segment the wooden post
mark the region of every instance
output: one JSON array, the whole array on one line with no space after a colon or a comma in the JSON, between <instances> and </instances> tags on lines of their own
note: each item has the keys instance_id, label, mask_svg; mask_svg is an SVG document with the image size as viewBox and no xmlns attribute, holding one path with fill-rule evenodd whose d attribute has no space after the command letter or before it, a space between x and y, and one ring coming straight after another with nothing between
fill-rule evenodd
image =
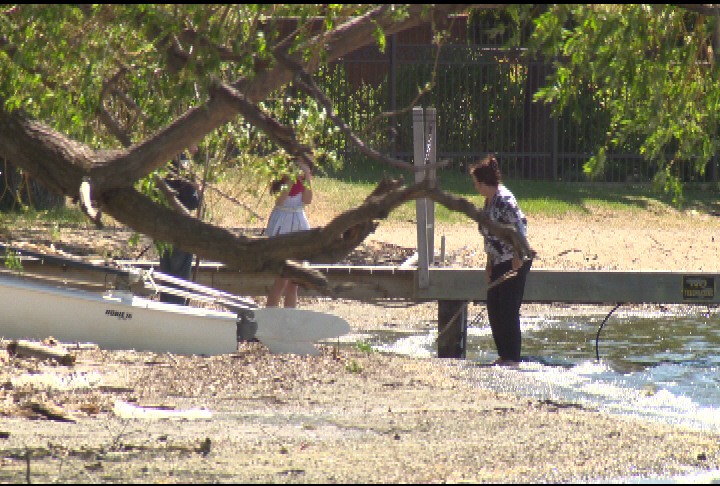
<instances>
[{"instance_id":1,"label":"wooden post","mask_svg":"<svg viewBox=\"0 0 720 486\"><path fill-rule=\"evenodd\" d=\"M442 235L441 239L441 243L440 256L439 262L441 266L445 266L445 241L446 243L445 235Z\"/></svg>"},{"instance_id":2,"label":"wooden post","mask_svg":"<svg viewBox=\"0 0 720 486\"><path fill-rule=\"evenodd\" d=\"M427 225L427 198L416 199L417 240L418 264L417 262L418 288L429 288L429 283ZM422 107L414 107L412 111L413 115L414 165L421 166L425 164L425 148L426 140L424 140L424 116ZM415 171L415 182L420 182L424 180L425 175L425 171Z\"/></svg>"},{"instance_id":3,"label":"wooden post","mask_svg":"<svg viewBox=\"0 0 720 486\"><path fill-rule=\"evenodd\" d=\"M389 112L394 113L397 109L397 44L396 33L387 37L387 41L389 48L389 77L388 81L389 87ZM390 130L389 134L390 150L391 157L395 158L397 153L398 135L397 117L393 114L389 120L389 126Z\"/></svg>"},{"instance_id":4,"label":"wooden post","mask_svg":"<svg viewBox=\"0 0 720 486\"><path fill-rule=\"evenodd\" d=\"M437 134L437 112L436 108L430 107L425 110L425 130L426 134L425 138L427 146L425 147L427 163L432 165L436 163L436 156L437 152L436 148ZM434 201L426 198L426 230L427 236L428 258L431 265L434 261ZM436 181L436 169L431 169L425 172L431 181Z\"/></svg>"},{"instance_id":5,"label":"wooden post","mask_svg":"<svg viewBox=\"0 0 720 486\"><path fill-rule=\"evenodd\" d=\"M437 356L440 358L457 358L464 359L466 355L467 329L467 301L455 300L440 300L438 303L438 335L437 342L438 352Z\"/></svg>"}]
</instances>

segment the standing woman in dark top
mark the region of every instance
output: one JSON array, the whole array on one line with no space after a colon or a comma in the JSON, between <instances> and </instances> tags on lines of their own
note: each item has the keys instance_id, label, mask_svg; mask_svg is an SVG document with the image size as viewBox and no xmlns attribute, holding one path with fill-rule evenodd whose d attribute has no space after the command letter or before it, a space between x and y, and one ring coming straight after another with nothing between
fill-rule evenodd
<instances>
[{"instance_id":1,"label":"standing woman in dark top","mask_svg":"<svg viewBox=\"0 0 720 486\"><path fill-rule=\"evenodd\" d=\"M521 345L521 338L519 310L522 302L526 278L532 264L531 260L523 261L514 255L513 247L492 234L483 226L478 227L484 238L484 247L487 255L486 274L488 285L514 270L518 274L506 279L489 289L487 293L487 308L489 321L499 357L495 364L506 365L513 365L520 361ZM522 236L527 236L527 221L514 196L501 182L501 176L497 160L494 156L488 156L470 169L476 188L485 198L484 208L491 220L504 224L513 225Z\"/></svg>"}]
</instances>

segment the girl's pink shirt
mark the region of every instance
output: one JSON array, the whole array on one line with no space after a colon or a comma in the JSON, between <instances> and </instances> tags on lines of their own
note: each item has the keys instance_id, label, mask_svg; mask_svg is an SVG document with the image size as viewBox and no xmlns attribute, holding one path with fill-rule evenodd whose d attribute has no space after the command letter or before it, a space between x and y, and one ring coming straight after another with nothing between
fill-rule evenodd
<instances>
[{"instance_id":1,"label":"girl's pink shirt","mask_svg":"<svg viewBox=\"0 0 720 486\"><path fill-rule=\"evenodd\" d=\"M291 187L288 195L290 196L294 196L303 192L305 188L303 184L304 176L300 176L297 180L295 184ZM284 183L288 180L285 176L282 181Z\"/></svg>"}]
</instances>

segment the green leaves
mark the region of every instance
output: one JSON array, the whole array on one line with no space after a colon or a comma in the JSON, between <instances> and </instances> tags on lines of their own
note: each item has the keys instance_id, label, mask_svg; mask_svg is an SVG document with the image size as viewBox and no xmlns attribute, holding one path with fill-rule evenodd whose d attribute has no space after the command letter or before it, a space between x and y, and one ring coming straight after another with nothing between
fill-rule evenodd
<instances>
[{"instance_id":1,"label":"green leaves","mask_svg":"<svg viewBox=\"0 0 720 486\"><path fill-rule=\"evenodd\" d=\"M605 147L601 147L596 155L592 156L585 165L583 169L586 174L592 179L597 178L603 171L605 167L606 157Z\"/></svg>"},{"instance_id":2,"label":"green leaves","mask_svg":"<svg viewBox=\"0 0 720 486\"><path fill-rule=\"evenodd\" d=\"M22 274L24 271L20 257L18 253L13 250L7 250L4 261L5 268L9 270L18 272Z\"/></svg>"},{"instance_id":3,"label":"green leaves","mask_svg":"<svg viewBox=\"0 0 720 486\"><path fill-rule=\"evenodd\" d=\"M379 25L376 25L373 33L375 40L381 53L385 53L386 41L385 33Z\"/></svg>"},{"instance_id":4,"label":"green leaves","mask_svg":"<svg viewBox=\"0 0 720 486\"><path fill-rule=\"evenodd\" d=\"M535 52L560 56L556 62L557 70L551 77L547 86L537 93L536 98L556 102L556 112L576 106L589 86L596 94L595 99L606 114L607 138L594 149L596 154L587 164L584 172L596 176L602 173L607 152L625 149L624 145L635 138L640 140L639 151L649 160L656 162L659 170L656 177L665 190L672 191L679 202L680 179L667 161L690 163L700 173L715 150L718 132L717 108L720 90L715 66L701 61L708 58L706 50L716 26L714 17L704 17L684 9L672 6L622 5L593 5L555 6L537 19L531 44Z\"/></svg>"}]
</instances>

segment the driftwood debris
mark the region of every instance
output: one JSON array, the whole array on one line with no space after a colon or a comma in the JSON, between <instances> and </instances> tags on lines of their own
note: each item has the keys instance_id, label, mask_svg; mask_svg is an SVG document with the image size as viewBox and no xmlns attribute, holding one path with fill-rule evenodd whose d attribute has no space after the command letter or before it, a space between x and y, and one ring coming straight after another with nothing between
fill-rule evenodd
<instances>
[{"instance_id":1,"label":"driftwood debris","mask_svg":"<svg viewBox=\"0 0 720 486\"><path fill-rule=\"evenodd\" d=\"M77 420L65 411L63 408L48 402L33 401L29 401L22 406L21 408L32 412L38 416L43 417L49 420L68 422L76 422Z\"/></svg>"},{"instance_id":2,"label":"driftwood debris","mask_svg":"<svg viewBox=\"0 0 720 486\"><path fill-rule=\"evenodd\" d=\"M52 359L65 366L72 366L75 362L75 356L70 353L65 349L36 342L23 340L10 341L7 347L8 353L17 357L32 357L42 359Z\"/></svg>"}]
</instances>

